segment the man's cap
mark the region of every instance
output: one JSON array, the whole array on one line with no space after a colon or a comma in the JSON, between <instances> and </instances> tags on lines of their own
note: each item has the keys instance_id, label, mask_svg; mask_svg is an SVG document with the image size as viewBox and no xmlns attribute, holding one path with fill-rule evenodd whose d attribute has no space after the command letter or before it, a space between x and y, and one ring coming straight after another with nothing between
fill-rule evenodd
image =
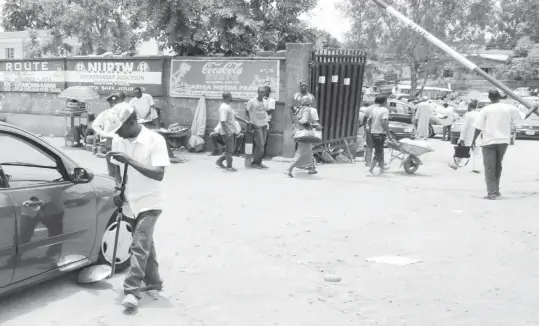
<instances>
[{"instance_id":1,"label":"man's cap","mask_svg":"<svg viewBox=\"0 0 539 326\"><path fill-rule=\"evenodd\" d=\"M110 102L119 100L120 97L118 93L114 92L115 93L111 93L106 99L107 102Z\"/></svg>"},{"instance_id":2,"label":"man's cap","mask_svg":"<svg viewBox=\"0 0 539 326\"><path fill-rule=\"evenodd\" d=\"M104 111L100 113L94 121L92 125L95 132L104 137L110 138L114 137L116 133L121 127L131 116L135 112L133 107L126 103L119 103L113 107Z\"/></svg>"}]
</instances>

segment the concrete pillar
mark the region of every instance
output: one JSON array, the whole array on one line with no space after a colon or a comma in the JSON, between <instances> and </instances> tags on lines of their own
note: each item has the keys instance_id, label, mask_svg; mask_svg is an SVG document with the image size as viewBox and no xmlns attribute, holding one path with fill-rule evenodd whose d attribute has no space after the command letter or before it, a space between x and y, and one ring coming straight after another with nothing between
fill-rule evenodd
<instances>
[{"instance_id":1,"label":"concrete pillar","mask_svg":"<svg viewBox=\"0 0 539 326\"><path fill-rule=\"evenodd\" d=\"M309 43L291 43L286 45L286 90L284 131L283 132L283 157L290 158L294 156L295 150L295 142L292 137L293 131L293 121L290 112L290 108L293 102L293 95L299 91L299 82L303 80L310 84L310 78L309 63L312 57L313 44Z\"/></svg>"}]
</instances>

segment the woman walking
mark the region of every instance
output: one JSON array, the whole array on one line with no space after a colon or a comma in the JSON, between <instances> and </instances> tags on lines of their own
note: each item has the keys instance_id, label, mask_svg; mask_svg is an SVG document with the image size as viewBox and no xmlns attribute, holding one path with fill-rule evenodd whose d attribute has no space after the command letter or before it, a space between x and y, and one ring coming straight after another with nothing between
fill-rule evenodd
<instances>
[{"instance_id":1,"label":"woman walking","mask_svg":"<svg viewBox=\"0 0 539 326\"><path fill-rule=\"evenodd\" d=\"M306 95L301 98L299 107L293 108L294 128L296 130L300 130L305 129L310 130L320 127L318 114L315 108L312 107L313 103L310 96ZM314 165L312 143L298 141L296 153L294 159L294 161L284 174L292 178L294 177L292 172L294 168L305 168L309 174L318 174Z\"/></svg>"}]
</instances>

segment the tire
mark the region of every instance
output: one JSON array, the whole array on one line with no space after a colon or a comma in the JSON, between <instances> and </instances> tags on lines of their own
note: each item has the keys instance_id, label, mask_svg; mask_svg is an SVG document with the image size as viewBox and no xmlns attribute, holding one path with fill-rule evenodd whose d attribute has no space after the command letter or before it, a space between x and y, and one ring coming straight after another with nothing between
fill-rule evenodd
<instances>
[{"instance_id":1,"label":"tire","mask_svg":"<svg viewBox=\"0 0 539 326\"><path fill-rule=\"evenodd\" d=\"M435 137L435 134L434 129L431 124L430 126L429 124L429 138L431 138Z\"/></svg>"},{"instance_id":2,"label":"tire","mask_svg":"<svg viewBox=\"0 0 539 326\"><path fill-rule=\"evenodd\" d=\"M456 145L457 145L458 141L458 137L454 137L452 136L450 137L451 143L451 144Z\"/></svg>"},{"instance_id":3,"label":"tire","mask_svg":"<svg viewBox=\"0 0 539 326\"><path fill-rule=\"evenodd\" d=\"M403 164L405 171L409 174L413 174L418 170L419 166L420 165L419 160L416 156L412 155L410 155L404 160Z\"/></svg>"},{"instance_id":4,"label":"tire","mask_svg":"<svg viewBox=\"0 0 539 326\"><path fill-rule=\"evenodd\" d=\"M134 227L130 220L124 216L120 222L121 227L118 242L118 246L115 269L119 272L123 271L129 267L131 255L132 255L130 247L132 242L132 235ZM102 238L100 246L98 264L102 264L111 265L113 252L114 242L116 231L116 214L114 214L108 223Z\"/></svg>"}]
</instances>

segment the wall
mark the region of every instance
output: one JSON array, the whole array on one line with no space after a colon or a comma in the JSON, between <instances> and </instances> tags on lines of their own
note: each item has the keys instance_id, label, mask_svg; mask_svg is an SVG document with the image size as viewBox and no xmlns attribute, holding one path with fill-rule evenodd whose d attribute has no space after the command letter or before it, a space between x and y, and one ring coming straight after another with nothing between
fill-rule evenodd
<instances>
[{"instance_id":1,"label":"wall","mask_svg":"<svg viewBox=\"0 0 539 326\"><path fill-rule=\"evenodd\" d=\"M17 125L38 134L64 136L66 131L67 119L57 114L65 105L65 100L59 99L56 93L6 92L0 92L0 117L5 117L7 122ZM144 57L149 60L162 60L162 74L161 93L154 97L157 107L162 110L162 119L166 127L173 122L190 128L192 123L199 98L182 98L169 96L169 87L171 60L181 58L161 57ZM189 57L183 59L198 60L279 60L279 91L279 100L277 104L269 134L268 155L273 156L280 156L283 152L283 135L285 123L285 102L287 97L286 88L286 59L282 57L224 58L201 58ZM218 120L218 109L221 102L217 99L206 99L207 112L206 133L208 134L216 127ZM100 88L101 98L87 103L87 111L95 113L99 113L108 108L105 98L109 93ZM106 58L67 58L63 69L68 70L67 75L75 69L73 63L82 60L101 60L105 61L122 60L138 60L142 57L116 59ZM235 100L232 105L240 116L245 116L245 106L246 100ZM77 84L68 77L66 81L66 87Z\"/></svg>"}]
</instances>

